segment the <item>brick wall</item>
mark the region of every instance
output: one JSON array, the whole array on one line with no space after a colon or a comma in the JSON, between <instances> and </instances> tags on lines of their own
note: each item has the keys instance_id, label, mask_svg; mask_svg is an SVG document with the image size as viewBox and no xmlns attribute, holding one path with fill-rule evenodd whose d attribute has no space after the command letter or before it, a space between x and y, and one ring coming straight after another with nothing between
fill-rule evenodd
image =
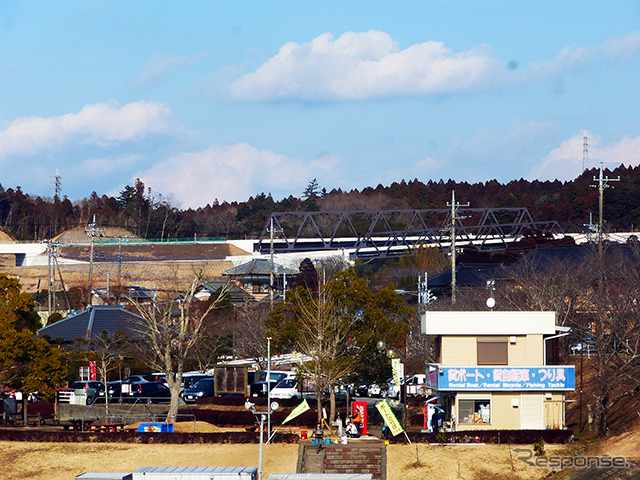
<instances>
[{"instance_id":1,"label":"brick wall","mask_svg":"<svg viewBox=\"0 0 640 480\"><path fill-rule=\"evenodd\" d=\"M360 444L355 442L347 445L337 444L327 445L325 450L324 473L338 473L342 474L355 473L368 473L372 474L373 479L382 480L386 480L386 447L384 443L380 442L369 442Z\"/></svg>"}]
</instances>

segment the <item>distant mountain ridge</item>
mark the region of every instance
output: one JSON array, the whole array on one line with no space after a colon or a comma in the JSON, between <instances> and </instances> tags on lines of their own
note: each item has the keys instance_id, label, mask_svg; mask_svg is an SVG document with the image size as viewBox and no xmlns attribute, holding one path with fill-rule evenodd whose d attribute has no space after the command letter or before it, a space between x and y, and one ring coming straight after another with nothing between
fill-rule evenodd
<instances>
[{"instance_id":1,"label":"distant mountain ridge","mask_svg":"<svg viewBox=\"0 0 640 480\"><path fill-rule=\"evenodd\" d=\"M412 209L444 209L451 200L451 192L455 190L457 200L476 208L495 207L526 207L536 221L554 220L569 231L585 230L591 214L595 223L598 216L598 188L592 188L598 169L589 169L570 182L514 180L503 185L495 180L475 183L435 180L422 181L417 179L350 191L335 189L328 192L312 182L299 198L292 195L275 201L270 194L261 193L251 197L245 202L219 203L213 191L211 202L199 208L182 210L165 201L158 201L162 197L149 189L138 179L133 186L126 186L118 197L100 196L95 192L88 198L72 202L67 198L49 199L27 195L20 188L4 190L0 185L0 227L15 240L40 240L52 238L76 227L84 228L95 215L98 227L122 228L141 238L162 239L216 237L235 239L260 236L271 212L302 211L342 211ZM634 231L640 224L640 167L621 166L604 174L611 177L621 176L621 180L605 190L604 199L605 229L613 231Z\"/></svg>"}]
</instances>

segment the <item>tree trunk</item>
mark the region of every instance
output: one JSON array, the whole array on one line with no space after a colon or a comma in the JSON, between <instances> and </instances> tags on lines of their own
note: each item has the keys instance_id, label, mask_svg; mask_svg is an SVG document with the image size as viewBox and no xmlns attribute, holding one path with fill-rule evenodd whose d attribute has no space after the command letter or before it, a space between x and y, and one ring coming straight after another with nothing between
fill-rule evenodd
<instances>
[{"instance_id":1,"label":"tree trunk","mask_svg":"<svg viewBox=\"0 0 640 480\"><path fill-rule=\"evenodd\" d=\"M606 435L608 428L608 424L607 420L608 408L609 395L606 394L596 396L594 418L596 430L596 435L600 437Z\"/></svg>"},{"instance_id":2,"label":"tree trunk","mask_svg":"<svg viewBox=\"0 0 640 480\"><path fill-rule=\"evenodd\" d=\"M322 406L324 399L324 393L322 389L323 388L320 388L316 390L317 400L317 423L322 423Z\"/></svg>"},{"instance_id":3,"label":"tree trunk","mask_svg":"<svg viewBox=\"0 0 640 480\"><path fill-rule=\"evenodd\" d=\"M335 390L335 386L333 385L331 386L330 387L330 408L329 425L331 426L335 420L336 409Z\"/></svg>"},{"instance_id":4,"label":"tree trunk","mask_svg":"<svg viewBox=\"0 0 640 480\"><path fill-rule=\"evenodd\" d=\"M174 423L177 419L178 408L180 400L180 387L182 379L182 372L177 372L174 379L174 373L170 371L166 371L165 375L168 386L171 393L171 399L169 412L167 413L166 422L169 423Z\"/></svg>"}]
</instances>

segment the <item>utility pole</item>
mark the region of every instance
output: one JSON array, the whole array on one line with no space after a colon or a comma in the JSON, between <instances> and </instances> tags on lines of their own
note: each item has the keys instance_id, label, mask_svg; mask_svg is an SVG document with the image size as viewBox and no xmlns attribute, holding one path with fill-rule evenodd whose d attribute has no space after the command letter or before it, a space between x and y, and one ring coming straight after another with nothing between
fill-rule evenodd
<instances>
[{"instance_id":1,"label":"utility pole","mask_svg":"<svg viewBox=\"0 0 640 480\"><path fill-rule=\"evenodd\" d=\"M47 246L48 268L48 316L50 317L52 313L52 291L51 293L52 287L52 251L51 242L47 240Z\"/></svg>"},{"instance_id":2,"label":"utility pole","mask_svg":"<svg viewBox=\"0 0 640 480\"><path fill-rule=\"evenodd\" d=\"M104 230L96 228L96 217L94 213L93 217L93 221L85 229L85 231L90 238L90 255L89 278L89 286L88 284L89 292L89 305L93 304L92 303L92 290L93 274L94 252L94 238L100 233Z\"/></svg>"},{"instance_id":3,"label":"utility pole","mask_svg":"<svg viewBox=\"0 0 640 480\"><path fill-rule=\"evenodd\" d=\"M50 317L52 313L57 310L56 293L56 282L55 278L57 261L56 256L56 250L59 245L59 242L50 240L46 240L47 247L48 269L48 314ZM63 288L64 290L64 283Z\"/></svg>"},{"instance_id":4,"label":"utility pole","mask_svg":"<svg viewBox=\"0 0 640 480\"><path fill-rule=\"evenodd\" d=\"M456 221L466 217L457 217L457 209L460 207L468 207L469 203L464 204L456 203L455 198L455 191L452 191L452 202L446 205L451 207L451 292L452 304L455 304L456 298L456 248L455 244L456 236Z\"/></svg>"},{"instance_id":5,"label":"utility pole","mask_svg":"<svg viewBox=\"0 0 640 480\"><path fill-rule=\"evenodd\" d=\"M274 298L274 248L273 227L273 216L271 216L270 221L270 290L269 288L270 294L270 309L273 310ZM269 426L268 431L270 431L270 421Z\"/></svg>"},{"instance_id":6,"label":"utility pole","mask_svg":"<svg viewBox=\"0 0 640 480\"><path fill-rule=\"evenodd\" d=\"M603 177L603 164L601 161L599 169L599 176L592 179L599 183L596 185L592 185L592 187L597 187L599 191L599 203L598 238L598 251L601 258L603 254L603 203L604 189L610 187L608 184L610 182L620 181L620 176L614 179L607 177Z\"/></svg>"}]
</instances>

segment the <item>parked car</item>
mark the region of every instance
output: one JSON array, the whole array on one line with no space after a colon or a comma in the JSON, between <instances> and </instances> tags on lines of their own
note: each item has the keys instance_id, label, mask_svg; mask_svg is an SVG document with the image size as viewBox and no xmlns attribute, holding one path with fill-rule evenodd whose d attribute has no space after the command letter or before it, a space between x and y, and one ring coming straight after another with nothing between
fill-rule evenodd
<instances>
[{"instance_id":1,"label":"parked car","mask_svg":"<svg viewBox=\"0 0 640 480\"><path fill-rule=\"evenodd\" d=\"M189 402L195 402L198 398L211 397L215 395L215 381L213 377L208 377L210 378L205 378L198 381L192 386L184 390L183 395L183 400L188 403Z\"/></svg>"},{"instance_id":2,"label":"parked car","mask_svg":"<svg viewBox=\"0 0 640 480\"><path fill-rule=\"evenodd\" d=\"M406 393L408 397L419 396L424 396L430 391L426 385L426 374L415 374L407 377L405 381L406 385Z\"/></svg>"},{"instance_id":3,"label":"parked car","mask_svg":"<svg viewBox=\"0 0 640 480\"><path fill-rule=\"evenodd\" d=\"M106 397L107 395L110 403L122 403L123 399L122 387L123 383L122 381L115 381L113 382L108 382L105 390L100 392L97 400L101 403L106 403Z\"/></svg>"},{"instance_id":4,"label":"parked car","mask_svg":"<svg viewBox=\"0 0 640 480\"><path fill-rule=\"evenodd\" d=\"M589 355L592 354L597 353L595 338L588 336L580 340L571 344L569 348L571 354L576 355L585 354Z\"/></svg>"},{"instance_id":5,"label":"parked car","mask_svg":"<svg viewBox=\"0 0 640 480\"><path fill-rule=\"evenodd\" d=\"M370 384L367 389L367 396L370 397L382 397L382 388L377 384Z\"/></svg>"},{"instance_id":6,"label":"parked car","mask_svg":"<svg viewBox=\"0 0 640 480\"><path fill-rule=\"evenodd\" d=\"M267 397L267 388L271 390L282 380L286 378L295 378L294 372L271 371L270 373L269 382L266 381L266 372L261 376L262 380L254 383L249 386L250 394L253 397Z\"/></svg>"},{"instance_id":7,"label":"parked car","mask_svg":"<svg viewBox=\"0 0 640 480\"><path fill-rule=\"evenodd\" d=\"M136 374L135 375L131 375L122 380L122 383L134 384L135 383L144 383L152 381L150 375Z\"/></svg>"},{"instance_id":8,"label":"parked car","mask_svg":"<svg viewBox=\"0 0 640 480\"><path fill-rule=\"evenodd\" d=\"M99 395L100 391L104 392L105 388L103 383L98 381L76 381L73 385L74 393L77 395L86 395L86 404L89 405L93 403Z\"/></svg>"},{"instance_id":9,"label":"parked car","mask_svg":"<svg viewBox=\"0 0 640 480\"><path fill-rule=\"evenodd\" d=\"M299 381L295 378L286 378L278 382L276 386L271 390L271 398L280 399L287 399L296 398L300 399L302 397L302 393L299 390Z\"/></svg>"},{"instance_id":10,"label":"parked car","mask_svg":"<svg viewBox=\"0 0 640 480\"><path fill-rule=\"evenodd\" d=\"M182 395L186 389L190 388L194 385L201 380L206 379L211 379L215 378L211 375L209 375L202 373L184 373L182 377L181 387L180 389Z\"/></svg>"},{"instance_id":11,"label":"parked car","mask_svg":"<svg viewBox=\"0 0 640 480\"><path fill-rule=\"evenodd\" d=\"M391 380L389 381L389 385L387 389L386 396L387 398L399 400L400 399L402 388L402 384L403 386L405 378L401 378L400 381L400 385L396 385L395 381Z\"/></svg>"},{"instance_id":12,"label":"parked car","mask_svg":"<svg viewBox=\"0 0 640 480\"><path fill-rule=\"evenodd\" d=\"M354 396L360 397L364 397L368 396L368 392L369 386L366 384L360 384L362 385L357 385L355 388L355 392Z\"/></svg>"},{"instance_id":13,"label":"parked car","mask_svg":"<svg viewBox=\"0 0 640 480\"><path fill-rule=\"evenodd\" d=\"M171 396L170 389L161 383L151 382L146 382L144 383L130 384L130 392L123 392L123 399L128 402L131 403L136 401L149 404L154 403L164 403L168 402Z\"/></svg>"}]
</instances>

